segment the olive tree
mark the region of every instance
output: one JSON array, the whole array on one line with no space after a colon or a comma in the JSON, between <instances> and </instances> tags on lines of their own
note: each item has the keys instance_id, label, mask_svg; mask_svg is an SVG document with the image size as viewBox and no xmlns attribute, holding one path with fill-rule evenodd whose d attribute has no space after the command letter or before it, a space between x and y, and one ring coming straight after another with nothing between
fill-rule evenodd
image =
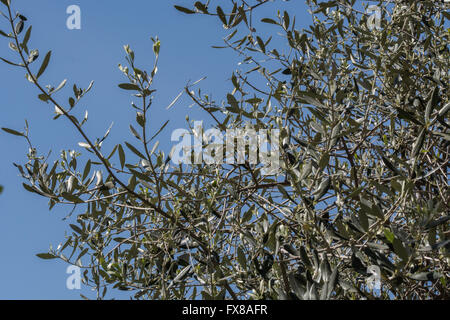
<instances>
[{"instance_id":1,"label":"olive tree","mask_svg":"<svg viewBox=\"0 0 450 320\"><path fill-rule=\"evenodd\" d=\"M128 291L131 297L141 299L448 299L450 194L448 186L449 164L449 52L448 5L443 1L370 1L367 5L355 0L306 0L313 22L307 29L298 29L294 13L276 9L271 16L260 18L259 9L268 4L269 0L197 1L190 7L175 6L179 14L200 15L215 21L229 32L219 50L232 50L243 59L238 69L229 73L234 89L218 101L198 89L199 83L187 84L184 92L210 119L217 131L252 127L256 130L279 130L279 148L280 169L267 175L261 162L173 164L170 156L155 146L153 138L165 128L149 128L148 119L154 93L153 83L161 45L157 37L153 39L154 69L147 71L135 65L135 52L125 45L126 64L118 66L127 81L118 86L141 100L139 105L131 104L137 120L129 128L140 143L118 142L112 150L103 150L102 143L107 137L92 139L82 129L88 118L78 119L71 112L89 90L73 85L73 95L63 100L60 91L69 81L47 86L42 78L52 53L40 56L38 49L30 49L31 27L27 18L12 9L11 0L1 0L9 33L1 32L17 55L17 61L4 61L26 74L27 79L40 90L39 99L56 110L56 118L69 122L83 140L78 151L63 151L60 160L44 158L31 141L28 131L4 130L25 138L30 147L26 163L16 166L25 180L24 188L49 199L49 207L71 205L78 214L70 235L55 248L38 256L44 259L61 259L82 268L83 282L97 290L98 298L103 298L110 287ZM258 33L262 24L272 32ZM188 120L189 133L196 134L192 123Z\"/></svg>"}]
</instances>

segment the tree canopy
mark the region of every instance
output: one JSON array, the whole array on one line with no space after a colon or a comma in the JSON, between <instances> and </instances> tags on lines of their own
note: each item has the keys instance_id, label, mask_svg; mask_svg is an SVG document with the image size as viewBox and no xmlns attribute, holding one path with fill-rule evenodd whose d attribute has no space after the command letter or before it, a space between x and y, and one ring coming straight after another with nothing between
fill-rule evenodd
<instances>
[{"instance_id":1,"label":"tree canopy","mask_svg":"<svg viewBox=\"0 0 450 320\"><path fill-rule=\"evenodd\" d=\"M74 84L71 96L64 98L62 90L70 80L48 86L43 77L51 58L51 52L41 55L39 49L31 49L31 21L13 9L10 0L1 0L3 15L0 34L17 54L17 61L1 60L22 72L40 91L38 99L55 109L57 119L69 122L83 140L78 151L63 150L60 159L48 159L32 142L27 125L24 132L3 128L8 133L25 138L29 146L26 163L16 165L25 181L24 189L49 199L49 206L75 206L76 223L70 225L72 232L59 246L37 256L46 259L61 259L82 268L83 283L97 289L98 298L103 298L110 287L126 291L134 299L448 299L450 194L448 186L450 133L449 116L449 4L442 1L370 1L370 7L353 0L306 0L313 19L309 28L298 29L294 13L278 10L261 19L258 12L269 0L195 1L190 7L174 6L182 15L203 16L229 31L219 50L233 50L242 60L239 69L230 71L230 80L234 89L218 101L198 89L201 83L187 83L184 93L209 117L217 130L224 133L228 129L278 130L280 149L280 170L267 174L261 162L173 164L172 156L159 149L155 139L166 128L149 128L148 124L161 41L153 37L154 67L147 71L137 66L133 49L125 45L126 63L118 67L126 79L118 86L140 100L140 105L131 104L137 120L129 126L138 143L118 142L112 150L101 148L110 130L101 138L90 138L82 128L88 119L75 117L72 112L93 87L81 88ZM192 136L199 136L190 119L186 125ZM370 286L370 277L379 281L379 287ZM261 25L270 28L271 32L258 33Z\"/></svg>"}]
</instances>

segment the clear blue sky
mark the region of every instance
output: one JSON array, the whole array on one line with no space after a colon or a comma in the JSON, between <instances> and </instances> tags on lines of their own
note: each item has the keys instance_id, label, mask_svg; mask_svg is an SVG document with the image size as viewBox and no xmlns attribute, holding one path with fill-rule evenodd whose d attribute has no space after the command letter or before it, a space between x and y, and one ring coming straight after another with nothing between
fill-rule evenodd
<instances>
[{"instance_id":1,"label":"clear blue sky","mask_svg":"<svg viewBox=\"0 0 450 320\"><path fill-rule=\"evenodd\" d=\"M104 146L104 154L115 144L134 140L127 126L134 121L135 114L130 106L132 96L116 87L125 80L117 67L118 63L125 63L123 45L128 43L136 53L138 64L149 71L153 63L152 45L149 36L158 36L162 43L158 76L154 86L158 90L153 104L151 126L156 129L167 120L171 120L160 141L165 150L170 150L170 132L176 128L185 128L185 115L189 114L191 119L206 120L207 116L196 108L188 108L190 101L182 100L168 112L166 107L189 80L194 81L204 76L208 77L200 86L220 102L231 86L229 79L233 70L237 68L238 57L232 51L212 49L210 45L222 45L221 38L226 34L214 18L184 15L174 9L172 4L193 4L187 0L165 1L132 0L126 1L97 0L93 1L57 0L12 0L15 9L29 18L33 31L29 47L39 49L43 56L48 49L53 51L51 64L42 78L44 84L58 85L63 79L68 78L67 89L58 95L58 101L66 101L73 83L86 88L91 80L95 80L95 87L76 109L77 114L82 114L87 109L89 113L87 131L91 137L101 137L113 121L114 126L108 141ZM57 246L70 231L67 221L62 220L72 208L60 207L48 212L47 200L23 190L21 178L12 163L25 163L27 147L25 140L0 132L0 182L5 188L0 198L0 299L80 299L80 293L95 299L95 294L85 288L81 290L67 290L66 285L66 264L57 260L42 260L36 257L37 253L47 252L50 245ZM56 159L62 149L80 149L77 144L82 139L64 118L53 122L54 107L38 101L36 89L24 77L22 70L0 63L0 126L22 130L26 118L30 123L32 140L42 154L52 150L52 159ZM310 18L303 0L292 0L288 2L278 1L264 9L265 13L275 5L295 16L300 27L306 27ZM66 26L66 8L73 4L80 5L82 13L82 30L68 30ZM0 56L12 60L14 55L8 48L6 38L0 37ZM6 20L0 18L0 29L9 32ZM122 296L108 294L109 298Z\"/></svg>"}]
</instances>

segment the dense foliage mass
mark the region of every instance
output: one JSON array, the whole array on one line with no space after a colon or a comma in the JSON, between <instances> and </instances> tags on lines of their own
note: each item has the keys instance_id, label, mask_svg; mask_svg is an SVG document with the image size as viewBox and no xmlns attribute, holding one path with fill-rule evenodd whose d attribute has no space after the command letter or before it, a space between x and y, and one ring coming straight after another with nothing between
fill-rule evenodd
<instances>
[{"instance_id":1,"label":"dense foliage mass","mask_svg":"<svg viewBox=\"0 0 450 320\"><path fill-rule=\"evenodd\" d=\"M30 145L27 164L17 166L26 181L25 188L49 199L50 208L62 204L76 205L77 223L70 225L74 232L56 248L38 256L47 259L57 258L82 267L84 284L95 287L101 299L110 287L129 291L131 297L145 299L434 299L448 298L450 233L449 149L450 143L449 108L449 5L441 1L369 1L374 7L368 8L355 0L307 0L313 22L309 28L298 30L294 14L281 10L261 19L257 13L269 0L197 1L190 8L174 6L181 14L204 15L229 31L223 47L236 51L243 63L230 76L234 89L220 102L187 84L185 92L212 120L221 132L231 128L280 129L281 171L274 175L262 175L262 166L249 163L173 165L167 155L154 146L153 136L161 131L147 126L153 91L152 84L159 55L160 41L154 38L155 69L147 72L135 65L135 54L129 46L125 46L127 66L119 66L127 81L119 86L140 99L141 105L132 105L137 119L130 129L140 144L120 143L112 150L102 150L102 143L108 135L92 141L82 129L86 119L78 119L70 113L89 90L73 86L73 95L64 103L57 93L67 82L55 87L42 85L41 78L50 60L51 53L39 57L39 50L29 50L31 27L25 17L13 11L9 0L1 0L6 11L1 27L9 26L11 33L1 32L18 56L18 61L3 61L17 67L40 89L39 99L56 108L57 118L64 118L74 126L84 140L80 145L84 153L66 151L52 163L41 155L31 143L28 131L4 130L25 137ZM261 26L272 29L272 34L257 32Z\"/></svg>"}]
</instances>

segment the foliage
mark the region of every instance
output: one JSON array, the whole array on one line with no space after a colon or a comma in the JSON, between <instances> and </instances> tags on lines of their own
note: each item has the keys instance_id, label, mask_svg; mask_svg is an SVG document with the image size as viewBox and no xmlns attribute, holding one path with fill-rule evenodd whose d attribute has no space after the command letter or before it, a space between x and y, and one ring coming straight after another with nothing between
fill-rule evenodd
<instances>
[{"instance_id":1,"label":"foliage","mask_svg":"<svg viewBox=\"0 0 450 320\"><path fill-rule=\"evenodd\" d=\"M79 152L65 150L52 166L31 144L28 133L6 129L11 133L25 137L30 144L27 164L16 166L28 183L23 185L27 190L48 198L50 208L61 204L76 205L78 223L69 225L73 232L61 245L40 257L47 259L57 258L83 267L83 281L97 289L99 299L112 287L129 291L133 298L164 299L202 298L207 299L432 299L448 298L450 194L448 186L449 162L449 30L444 27L449 18L448 5L438 1L373 1L381 11L380 28L374 27L373 18L355 0L307 1L314 21L308 29L298 30L293 14L277 11L274 16L257 19L258 9L267 4L267 0L194 3L191 8L175 7L185 14L207 15L229 31L223 47L236 51L243 59L240 69L231 74L233 88L222 104L187 85L184 92L216 122L218 129L239 128L252 124L255 129L280 129L282 142L282 172L274 176L263 176L260 164L187 165L173 166L168 156L149 144L162 129L149 131L147 121L154 91L152 86L159 54L160 40L154 39L155 66L149 73L135 66L135 53L125 45L127 66L119 66L128 81L118 86L140 98L141 104L133 106L137 122L129 127L141 146L124 141L105 153L101 146L108 134L94 141L82 130L87 118L78 119L70 113L89 90L73 86L73 95L65 104L55 97L66 81L55 87L41 85L41 79L52 55L49 51L38 70L39 50L28 50L31 26L24 32L27 18L12 12L9 0L2 0L11 32L1 32L19 56L19 62L3 60L27 73L27 77L40 91L39 99L55 107L56 118L63 117L73 125L84 140L80 145L90 158L82 164ZM370 266L378 266L381 272L381 292L367 287ZM271 28L273 35L257 33L262 25ZM282 34L283 45L272 45L277 34Z\"/></svg>"}]
</instances>

